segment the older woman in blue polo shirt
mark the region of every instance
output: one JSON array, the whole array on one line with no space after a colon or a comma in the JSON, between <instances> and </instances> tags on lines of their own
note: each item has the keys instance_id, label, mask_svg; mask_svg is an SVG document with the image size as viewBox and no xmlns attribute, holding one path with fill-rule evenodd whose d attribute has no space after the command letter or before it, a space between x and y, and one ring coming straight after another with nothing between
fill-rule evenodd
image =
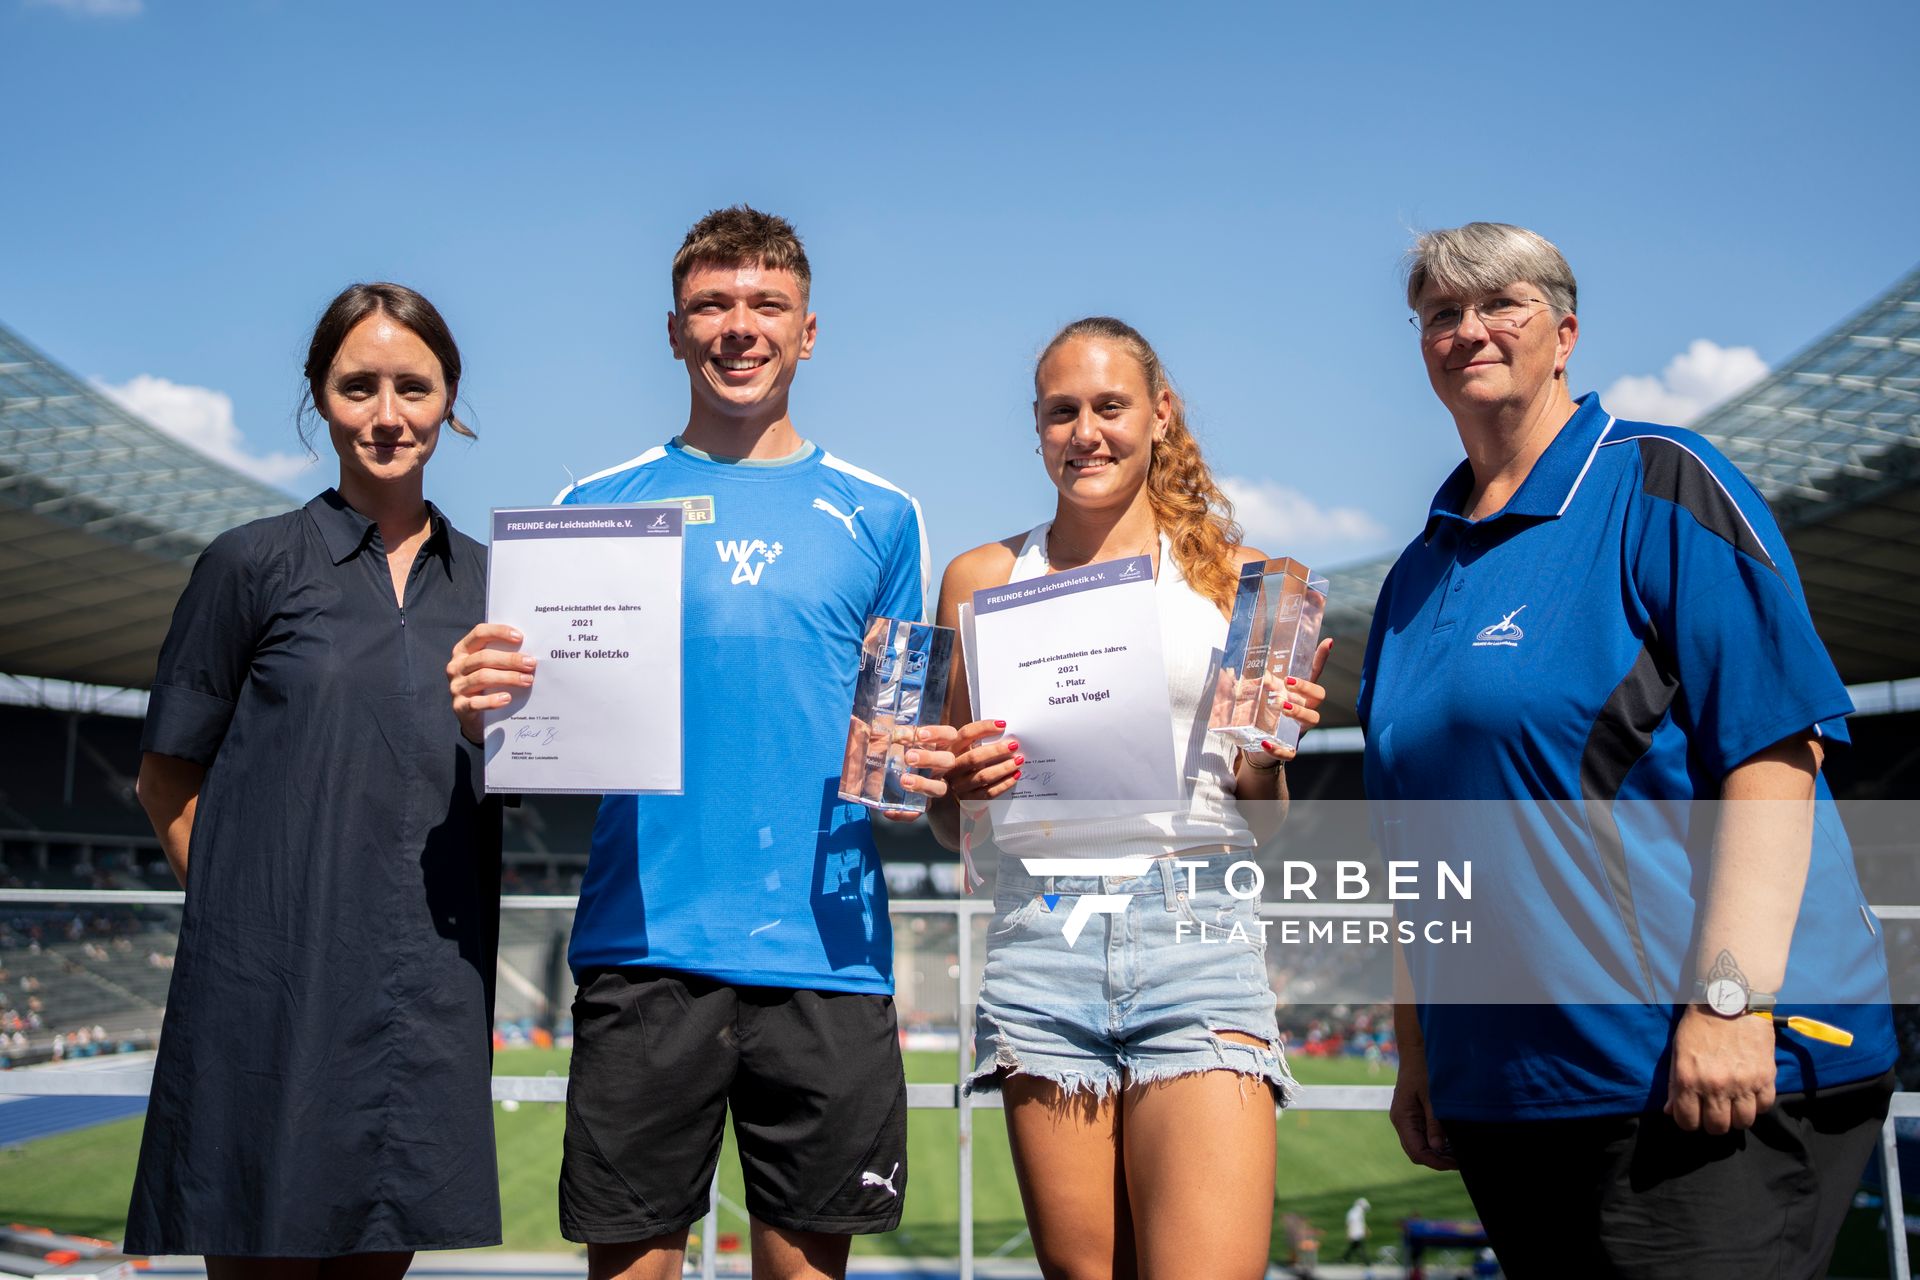
<instances>
[{"instance_id":1,"label":"older woman in blue polo shirt","mask_svg":"<svg viewBox=\"0 0 1920 1280\"><path fill-rule=\"evenodd\" d=\"M1575 276L1553 244L1518 226L1479 222L1420 236L1411 254L1407 294L1425 368L1466 452L1384 584L1373 619L1358 707L1367 735L1365 770L1389 856L1472 858L1476 888L1472 943L1405 948L1393 1125L1416 1164L1460 1169L1508 1276L1561 1276L1575 1257L1588 1274L1647 1276L1819 1275L1886 1108L1894 1052L1883 950L1820 770L1825 751L1845 739L1850 700L1812 625L1785 542L1757 491L1703 437L1674 427L1616 421L1592 394L1574 400L1567 371L1580 334ZM1442 913L1459 904L1402 904L1406 914Z\"/></svg>"}]
</instances>

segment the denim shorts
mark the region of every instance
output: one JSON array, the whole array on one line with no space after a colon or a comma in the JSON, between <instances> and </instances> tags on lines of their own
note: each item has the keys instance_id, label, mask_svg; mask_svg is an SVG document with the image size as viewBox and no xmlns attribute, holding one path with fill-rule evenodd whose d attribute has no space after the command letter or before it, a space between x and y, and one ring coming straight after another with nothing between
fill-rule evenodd
<instances>
[{"instance_id":1,"label":"denim shorts","mask_svg":"<svg viewBox=\"0 0 1920 1280\"><path fill-rule=\"evenodd\" d=\"M1033 876L1012 855L1001 858L975 1029L976 1065L968 1089L998 1089L1001 1074L1031 1074L1057 1083L1068 1093L1087 1091L1101 1097L1138 1083L1224 1069L1268 1082L1283 1104L1294 1087L1280 1045L1256 902L1229 895L1222 879L1235 854L1210 850L1181 856L1208 858L1205 869L1177 869L1171 856L1155 859L1142 877ZM1078 901L1087 894L1126 898L1123 911L1082 909L1076 941L1067 941ZM1221 1037L1225 1032L1245 1033L1259 1045Z\"/></svg>"}]
</instances>

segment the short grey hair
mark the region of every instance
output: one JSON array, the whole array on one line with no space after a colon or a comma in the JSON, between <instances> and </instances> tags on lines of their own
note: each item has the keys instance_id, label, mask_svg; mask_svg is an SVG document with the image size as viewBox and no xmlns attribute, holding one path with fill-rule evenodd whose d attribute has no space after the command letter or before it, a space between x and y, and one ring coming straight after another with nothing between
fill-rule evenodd
<instances>
[{"instance_id":1,"label":"short grey hair","mask_svg":"<svg viewBox=\"0 0 1920 1280\"><path fill-rule=\"evenodd\" d=\"M1544 300L1562 316L1577 311L1577 284L1569 264L1555 245L1531 230L1505 223L1473 222L1460 227L1419 233L1406 257L1408 308L1416 310L1419 298L1428 285L1465 300L1494 293L1522 280L1538 286L1545 295Z\"/></svg>"}]
</instances>

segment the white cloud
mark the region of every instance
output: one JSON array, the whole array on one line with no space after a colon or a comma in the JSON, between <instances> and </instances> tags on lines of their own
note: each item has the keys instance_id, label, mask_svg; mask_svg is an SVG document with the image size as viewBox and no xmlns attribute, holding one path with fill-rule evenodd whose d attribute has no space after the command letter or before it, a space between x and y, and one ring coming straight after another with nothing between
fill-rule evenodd
<instances>
[{"instance_id":1,"label":"white cloud","mask_svg":"<svg viewBox=\"0 0 1920 1280\"><path fill-rule=\"evenodd\" d=\"M1295 556L1318 568L1314 560L1330 561L1375 550L1388 531L1366 511L1350 507L1324 508L1299 490L1275 482L1224 476L1217 481L1234 506L1235 517L1243 527L1247 542L1277 556Z\"/></svg>"},{"instance_id":2,"label":"white cloud","mask_svg":"<svg viewBox=\"0 0 1920 1280\"><path fill-rule=\"evenodd\" d=\"M1685 426L1711 408L1762 379L1769 371L1767 365L1752 347L1723 347L1705 338L1693 340L1686 351L1672 358L1660 376L1627 376L1618 379L1600 395L1608 411L1624 419Z\"/></svg>"},{"instance_id":3,"label":"white cloud","mask_svg":"<svg viewBox=\"0 0 1920 1280\"><path fill-rule=\"evenodd\" d=\"M132 17L140 15L144 10L144 0L27 0L30 5L56 9L73 14L88 17Z\"/></svg>"},{"instance_id":4,"label":"white cloud","mask_svg":"<svg viewBox=\"0 0 1920 1280\"><path fill-rule=\"evenodd\" d=\"M232 399L224 393L204 387L179 384L143 373L118 386L94 379L95 386L135 415L200 452L270 484L283 485L313 464L305 454L274 453L260 456L248 451L244 437L234 421Z\"/></svg>"}]
</instances>

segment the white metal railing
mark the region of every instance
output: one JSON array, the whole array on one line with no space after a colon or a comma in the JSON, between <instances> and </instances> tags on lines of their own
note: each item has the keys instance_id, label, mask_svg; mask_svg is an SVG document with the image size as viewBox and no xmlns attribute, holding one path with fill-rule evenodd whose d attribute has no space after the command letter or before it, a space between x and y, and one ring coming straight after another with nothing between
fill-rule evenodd
<instances>
[{"instance_id":1,"label":"white metal railing","mask_svg":"<svg viewBox=\"0 0 1920 1280\"><path fill-rule=\"evenodd\" d=\"M972 1024L973 920L994 912L991 899L955 900L903 899L888 903L892 915L953 916L956 926L958 1048L955 1084L908 1084L909 1108L957 1111L959 1280L974 1280L972 1111L1002 1108L998 1091L976 1096L959 1087L972 1071L969 1028ZM83 1071L22 1070L0 1073L0 1096L146 1096L150 1091L153 1067L117 1068L104 1065ZM1895 1093L1879 1139L1890 1276L1911 1280L1895 1125L1897 1119L1920 1117L1920 1093ZM183 890L37 890L0 888L0 902L27 905L181 905ZM1289 1105L1302 1110L1386 1112L1392 1096L1391 1086L1300 1086ZM493 1076L492 1096L495 1101L565 1102L567 1076ZM1378 917L1391 914L1391 904L1355 902L1310 904L1262 903L1259 915L1269 918L1320 916ZM708 1214L701 1225L700 1276L705 1280L717 1278L719 1179L716 1170ZM578 905L575 895L503 894L503 910L572 910ZM1872 906L1880 919L1920 920L1920 905Z\"/></svg>"}]
</instances>

